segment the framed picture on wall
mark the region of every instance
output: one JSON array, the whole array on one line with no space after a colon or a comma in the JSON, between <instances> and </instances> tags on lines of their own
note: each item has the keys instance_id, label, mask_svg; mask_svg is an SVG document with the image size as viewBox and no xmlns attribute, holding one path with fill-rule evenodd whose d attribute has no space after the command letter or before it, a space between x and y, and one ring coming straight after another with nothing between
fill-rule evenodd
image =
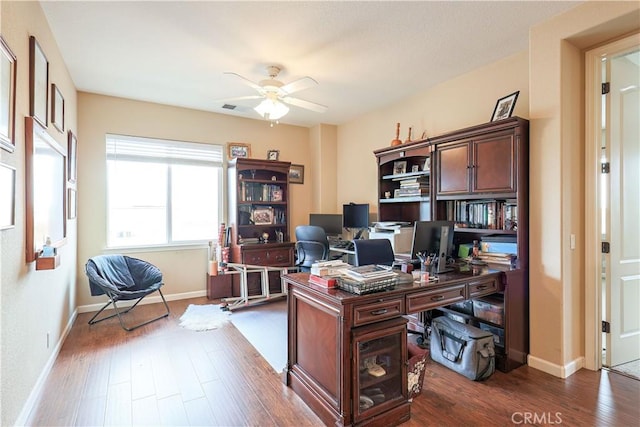
<instances>
[{"instance_id":1,"label":"framed picture on wall","mask_svg":"<svg viewBox=\"0 0 640 427\"><path fill-rule=\"evenodd\" d=\"M64 133L64 99L61 92L58 87L54 83L51 86L52 97L51 114L52 123L57 130Z\"/></svg>"},{"instance_id":2,"label":"framed picture on wall","mask_svg":"<svg viewBox=\"0 0 640 427\"><path fill-rule=\"evenodd\" d=\"M30 54L29 73L30 91L29 95L30 105L30 116L34 118L40 124L46 128L48 125L48 88L49 84L48 79L48 60L34 36L30 36Z\"/></svg>"},{"instance_id":3,"label":"framed picture on wall","mask_svg":"<svg viewBox=\"0 0 640 427\"><path fill-rule=\"evenodd\" d=\"M15 114L16 92L16 57L13 53L4 39L0 35L0 147L12 153L15 148Z\"/></svg>"},{"instance_id":4,"label":"framed picture on wall","mask_svg":"<svg viewBox=\"0 0 640 427\"><path fill-rule=\"evenodd\" d=\"M77 181L77 138L70 129L68 132L68 144L67 151L68 149L67 160L67 174L69 182L74 183Z\"/></svg>"},{"instance_id":5,"label":"framed picture on wall","mask_svg":"<svg viewBox=\"0 0 640 427\"><path fill-rule=\"evenodd\" d=\"M235 157L247 158L251 157L251 148L250 144L246 143L230 142L228 145L228 155L229 159L237 158Z\"/></svg>"},{"instance_id":6,"label":"framed picture on wall","mask_svg":"<svg viewBox=\"0 0 640 427\"><path fill-rule=\"evenodd\" d=\"M299 184L303 184L304 182L304 165L295 164L291 164L289 172L289 181L290 183Z\"/></svg>"},{"instance_id":7,"label":"framed picture on wall","mask_svg":"<svg viewBox=\"0 0 640 427\"><path fill-rule=\"evenodd\" d=\"M77 215L77 192L76 190L72 188L68 188L67 203L68 203L67 210L67 218L70 219L75 219Z\"/></svg>"},{"instance_id":8,"label":"framed picture on wall","mask_svg":"<svg viewBox=\"0 0 640 427\"><path fill-rule=\"evenodd\" d=\"M10 166L0 163L0 229L11 228L15 226L15 196L16 174L16 169Z\"/></svg>"},{"instance_id":9,"label":"framed picture on wall","mask_svg":"<svg viewBox=\"0 0 640 427\"><path fill-rule=\"evenodd\" d=\"M279 150L268 150L267 155L267 159L270 160L275 160L275 161L279 160Z\"/></svg>"},{"instance_id":10,"label":"framed picture on wall","mask_svg":"<svg viewBox=\"0 0 640 427\"><path fill-rule=\"evenodd\" d=\"M500 120L511 117L514 109L517 98L519 94L519 91L518 91L499 99L496 104L492 117L491 121L495 121Z\"/></svg>"}]
</instances>

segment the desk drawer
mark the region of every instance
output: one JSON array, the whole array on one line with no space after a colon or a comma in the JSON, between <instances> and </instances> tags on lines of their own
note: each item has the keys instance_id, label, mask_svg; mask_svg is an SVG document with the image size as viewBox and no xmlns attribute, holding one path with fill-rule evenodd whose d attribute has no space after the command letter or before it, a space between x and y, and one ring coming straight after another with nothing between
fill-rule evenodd
<instances>
[{"instance_id":1,"label":"desk drawer","mask_svg":"<svg viewBox=\"0 0 640 427\"><path fill-rule=\"evenodd\" d=\"M465 300L465 284L462 284L454 286L420 292L407 295L407 312L412 313L419 311L423 311Z\"/></svg>"},{"instance_id":2,"label":"desk drawer","mask_svg":"<svg viewBox=\"0 0 640 427\"><path fill-rule=\"evenodd\" d=\"M480 281L476 281L469 283L468 287L469 295L469 299L476 298L481 296L488 295L495 293L501 290L500 284L500 280L497 276Z\"/></svg>"},{"instance_id":3,"label":"desk drawer","mask_svg":"<svg viewBox=\"0 0 640 427\"><path fill-rule=\"evenodd\" d=\"M376 301L366 304L358 306L354 306L353 311L353 325L358 326L398 317L405 313L404 306L404 299L400 297L401 298L385 299L382 298Z\"/></svg>"}]
</instances>

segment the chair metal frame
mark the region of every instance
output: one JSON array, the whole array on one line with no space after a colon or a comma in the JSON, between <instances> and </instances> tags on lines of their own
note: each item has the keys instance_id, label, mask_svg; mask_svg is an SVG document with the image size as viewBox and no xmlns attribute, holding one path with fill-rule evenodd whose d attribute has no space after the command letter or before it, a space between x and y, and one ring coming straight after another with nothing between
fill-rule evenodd
<instances>
[{"instance_id":1,"label":"chair metal frame","mask_svg":"<svg viewBox=\"0 0 640 427\"><path fill-rule=\"evenodd\" d=\"M121 327L127 331L132 331L140 327L169 316L170 312L168 305L160 289L157 289L164 305L166 309L166 313L163 314L150 320L145 321L132 327L127 327L124 322L122 315L126 314L138 305L139 302L149 294L139 297L134 304L123 311L118 308L117 303L118 300L124 301L123 300L114 295L109 291L105 290L105 293L109 299L109 301L89 320L88 324L92 325L117 316L120 323ZM106 317L96 320L95 319L112 303L114 307L115 313Z\"/></svg>"}]
</instances>

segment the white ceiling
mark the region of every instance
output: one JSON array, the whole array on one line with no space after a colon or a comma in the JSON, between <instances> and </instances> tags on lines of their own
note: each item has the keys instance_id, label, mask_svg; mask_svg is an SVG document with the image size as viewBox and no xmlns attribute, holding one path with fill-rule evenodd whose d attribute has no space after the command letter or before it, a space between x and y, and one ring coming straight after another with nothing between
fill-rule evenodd
<instances>
[{"instance_id":1,"label":"white ceiling","mask_svg":"<svg viewBox=\"0 0 640 427\"><path fill-rule=\"evenodd\" d=\"M295 93L296 97L329 106L327 113L317 113L294 107L280 122L294 125L341 124L367 112L396 102L457 76L527 48L530 27L579 4L575 1L443 1L369 1L365 2L333 1L291 2L151 1L42 1L42 7L77 90L259 119L252 108L258 101L237 102L235 111L224 110L219 99L256 94L254 90L223 72L235 72L253 81L266 79L265 65L278 64L284 68L279 77L284 83L309 75L319 82L317 86Z\"/></svg>"}]
</instances>

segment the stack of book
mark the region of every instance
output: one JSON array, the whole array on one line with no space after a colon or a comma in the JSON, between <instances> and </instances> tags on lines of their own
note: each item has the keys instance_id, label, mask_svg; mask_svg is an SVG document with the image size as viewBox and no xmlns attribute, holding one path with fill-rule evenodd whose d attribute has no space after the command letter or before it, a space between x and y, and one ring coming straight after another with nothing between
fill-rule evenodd
<instances>
[{"instance_id":1,"label":"stack of book","mask_svg":"<svg viewBox=\"0 0 640 427\"><path fill-rule=\"evenodd\" d=\"M512 254L502 253L480 252L478 257L483 261L490 263L494 263L506 265L510 265L511 263Z\"/></svg>"},{"instance_id":2,"label":"stack of book","mask_svg":"<svg viewBox=\"0 0 640 427\"><path fill-rule=\"evenodd\" d=\"M400 187L394 190L394 198L401 197L429 196L429 176L418 176L400 180Z\"/></svg>"},{"instance_id":3,"label":"stack of book","mask_svg":"<svg viewBox=\"0 0 640 427\"><path fill-rule=\"evenodd\" d=\"M345 276L358 282L367 283L382 281L390 279L394 279L397 275L390 267L377 265L363 265L365 266L352 267L344 271Z\"/></svg>"},{"instance_id":4,"label":"stack of book","mask_svg":"<svg viewBox=\"0 0 640 427\"><path fill-rule=\"evenodd\" d=\"M312 264L310 271L309 282L327 288L333 288L337 286L337 281L338 277L342 276L347 269L352 266L340 260L332 260L330 261L323 261Z\"/></svg>"}]
</instances>

